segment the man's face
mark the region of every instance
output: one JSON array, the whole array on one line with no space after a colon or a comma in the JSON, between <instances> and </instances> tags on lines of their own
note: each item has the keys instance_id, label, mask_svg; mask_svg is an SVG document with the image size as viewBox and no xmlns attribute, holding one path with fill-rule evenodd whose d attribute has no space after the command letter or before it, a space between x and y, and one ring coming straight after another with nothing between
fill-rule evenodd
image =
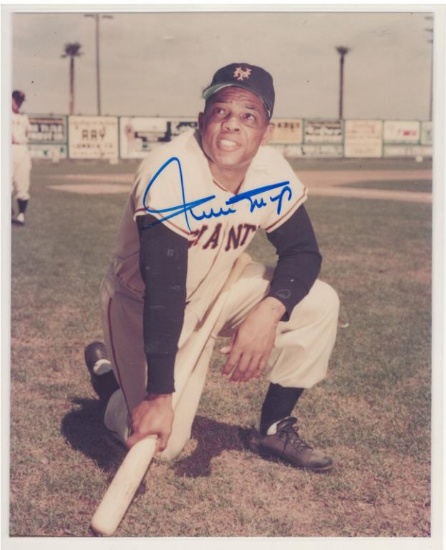
<instances>
[{"instance_id":1,"label":"man's face","mask_svg":"<svg viewBox=\"0 0 446 550\"><path fill-rule=\"evenodd\" d=\"M21 103L17 102L13 96L12 101L12 110L14 113L18 113L21 105Z\"/></svg>"},{"instance_id":2,"label":"man's face","mask_svg":"<svg viewBox=\"0 0 446 550\"><path fill-rule=\"evenodd\" d=\"M220 171L231 171L238 172L247 170L260 145L265 144L271 136L273 125L269 123L268 116L262 100L251 92L238 87L231 86L222 89L209 99L204 113L199 114L199 124L202 148L208 159L214 177Z\"/></svg>"}]
</instances>

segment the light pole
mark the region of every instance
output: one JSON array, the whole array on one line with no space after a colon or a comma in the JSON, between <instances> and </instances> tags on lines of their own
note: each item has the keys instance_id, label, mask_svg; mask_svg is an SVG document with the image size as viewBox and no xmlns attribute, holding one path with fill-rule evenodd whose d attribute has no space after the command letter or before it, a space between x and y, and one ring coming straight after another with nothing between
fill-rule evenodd
<instances>
[{"instance_id":1,"label":"light pole","mask_svg":"<svg viewBox=\"0 0 446 550\"><path fill-rule=\"evenodd\" d=\"M95 18L95 31L96 53L96 65L97 99L97 114L101 116L101 97L100 74L100 18L112 19L114 17L110 15L94 13L95 14L85 14L85 17L91 17Z\"/></svg>"},{"instance_id":2,"label":"light pole","mask_svg":"<svg viewBox=\"0 0 446 550\"><path fill-rule=\"evenodd\" d=\"M337 46L336 49L340 56L340 70L339 93L339 119L342 120L343 118L343 104L344 82L344 59L347 54L351 49L346 47L341 46Z\"/></svg>"},{"instance_id":3,"label":"light pole","mask_svg":"<svg viewBox=\"0 0 446 550\"><path fill-rule=\"evenodd\" d=\"M433 43L433 28L426 28L425 30L430 33L431 33L431 37L428 41L431 45L432 43L431 50L430 75L430 89L429 110L429 120L432 121L433 117L433 59L434 55L433 48L434 48ZM433 16L428 16L424 18L429 21L433 21Z\"/></svg>"}]
</instances>

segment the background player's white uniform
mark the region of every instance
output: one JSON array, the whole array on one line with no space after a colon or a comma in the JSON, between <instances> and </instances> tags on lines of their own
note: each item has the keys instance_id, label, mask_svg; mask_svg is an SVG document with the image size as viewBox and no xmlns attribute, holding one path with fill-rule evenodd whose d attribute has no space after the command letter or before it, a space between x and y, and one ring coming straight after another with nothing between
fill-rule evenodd
<instances>
[{"instance_id":1,"label":"background player's white uniform","mask_svg":"<svg viewBox=\"0 0 446 550\"><path fill-rule=\"evenodd\" d=\"M129 436L129 413L143 399L146 390L147 368L143 345L143 299L145 288L140 273L139 254L140 242L135 217L149 213L189 241L186 310L179 346L183 346L205 314L209 305L222 287L236 259L247 248L259 227L271 232L285 222L306 199L306 190L284 158L271 147L261 147L252 161L238 194L234 195L214 182L207 162L194 131L189 131L167 144L152 151L140 166L133 190L125 207L118 232L118 239L110 268L101 287L102 318L106 345L121 389L114 393L107 405L105 423L123 442ZM325 377L331 352L335 341L338 311L338 298L333 288L317 280L310 293L295 307L289 320L278 324L276 341L266 374L268 380L286 387L309 388ZM274 269L255 263L248 267L233 288L225 309L226 324L221 334L229 335L252 308L265 297ZM173 431L163 457L171 458L179 453L189 437L202 388L202 377L199 372L206 369L212 353L214 338L203 355L196 379L192 375L176 408ZM175 373L182 367L176 363Z\"/></svg>"},{"instance_id":2,"label":"background player's white uniform","mask_svg":"<svg viewBox=\"0 0 446 550\"><path fill-rule=\"evenodd\" d=\"M31 159L28 147L28 135L31 130L30 122L27 115L13 112L12 115L12 174L13 196L18 200L29 200L30 177L31 167Z\"/></svg>"}]
</instances>

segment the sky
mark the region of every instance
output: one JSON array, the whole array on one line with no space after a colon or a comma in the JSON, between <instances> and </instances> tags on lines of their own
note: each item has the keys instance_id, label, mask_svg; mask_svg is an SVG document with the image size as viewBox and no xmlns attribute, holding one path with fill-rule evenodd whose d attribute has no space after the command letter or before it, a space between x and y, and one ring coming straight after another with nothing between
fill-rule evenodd
<instances>
[{"instance_id":1,"label":"sky","mask_svg":"<svg viewBox=\"0 0 446 550\"><path fill-rule=\"evenodd\" d=\"M100 66L102 114L128 116L176 116L195 117L202 107L201 93L219 67L232 62L248 62L262 66L273 75L276 91L275 117L318 118L337 118L339 110L340 59L336 46L349 47L344 66L344 118L411 120L429 120L430 112L432 35L433 20L426 18L433 13L404 11L390 12L377 6L366 12L340 11L332 6L329 11L304 11L298 7L286 7L287 11L268 12L240 11L192 11L182 7L167 13L141 11L122 14L123 6L113 6L113 18L100 17ZM24 108L29 113L69 114L69 60L61 57L66 43L81 42L83 55L75 61L75 114L97 115L95 21L74 5L64 5L74 13L51 13L51 6L44 12L17 11L11 14L10 26L11 44L9 55L11 66L11 86L25 91L27 98Z\"/></svg>"}]
</instances>

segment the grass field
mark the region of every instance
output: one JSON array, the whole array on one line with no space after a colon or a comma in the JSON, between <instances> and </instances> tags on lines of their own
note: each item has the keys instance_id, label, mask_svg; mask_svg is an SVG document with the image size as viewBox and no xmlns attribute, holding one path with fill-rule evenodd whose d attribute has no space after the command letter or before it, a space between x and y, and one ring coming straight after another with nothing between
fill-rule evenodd
<instances>
[{"instance_id":1,"label":"grass field","mask_svg":"<svg viewBox=\"0 0 446 550\"><path fill-rule=\"evenodd\" d=\"M178 460L169 464L153 462L145 479L145 491L137 496L115 536L119 537L429 537L431 533L431 205L424 203L351 199L317 196L306 202L325 258L321 277L337 288L342 304L338 337L328 379L302 397L297 412L304 438L333 455L336 467L327 475L314 475L259 458L243 449L243 432L255 421L266 387L260 381L234 387L221 379L217 354L210 372L190 442ZM117 223L126 197L125 193L92 195L67 193L49 188L48 184L63 183L63 174L133 173L134 164L115 166L65 163L54 165L37 164L33 171L32 198L25 228L12 226L10 482L10 537L90 537L89 522L123 456L125 451L111 440L102 425L100 405L91 388L83 360L84 345L102 336L97 306L98 287L112 251ZM257 258L272 264L275 257L264 236L259 234L250 251ZM391 186L408 190L407 182L395 182Z\"/></svg>"}]
</instances>

